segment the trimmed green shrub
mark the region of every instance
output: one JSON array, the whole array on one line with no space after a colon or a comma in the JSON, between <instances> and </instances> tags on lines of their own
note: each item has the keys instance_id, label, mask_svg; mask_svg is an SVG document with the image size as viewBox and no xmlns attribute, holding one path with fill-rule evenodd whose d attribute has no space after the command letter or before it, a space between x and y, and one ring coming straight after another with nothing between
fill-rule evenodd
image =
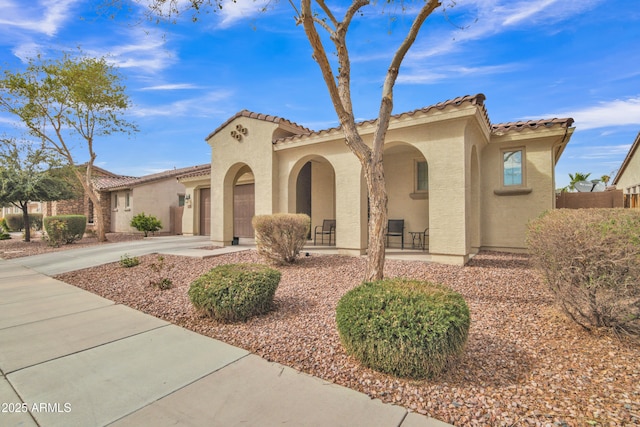
<instances>
[{"instance_id":1,"label":"trimmed green shrub","mask_svg":"<svg viewBox=\"0 0 640 427\"><path fill-rule=\"evenodd\" d=\"M120 260L120 264L122 267L129 268L134 267L140 264L140 261L138 257L132 257L127 254L125 254L121 256Z\"/></svg>"},{"instance_id":2,"label":"trimmed green shrub","mask_svg":"<svg viewBox=\"0 0 640 427\"><path fill-rule=\"evenodd\" d=\"M310 217L305 214L275 214L271 215L260 215L256 216L251 220L255 231L255 236L258 253L270 262L278 264L293 263L306 243L308 234L310 229Z\"/></svg>"},{"instance_id":3,"label":"trimmed green shrub","mask_svg":"<svg viewBox=\"0 0 640 427\"><path fill-rule=\"evenodd\" d=\"M532 257L532 261L541 273L558 304L567 316L587 330L603 327L640 337L640 210L630 209L559 209L547 213L529 223L527 241Z\"/></svg>"},{"instance_id":4,"label":"trimmed green shrub","mask_svg":"<svg viewBox=\"0 0 640 427\"><path fill-rule=\"evenodd\" d=\"M62 244L70 244L83 237L86 227L86 216L82 215L59 215L57 216L51 216L44 218L44 228L47 234L47 238L51 246L58 246Z\"/></svg>"},{"instance_id":5,"label":"trimmed green shrub","mask_svg":"<svg viewBox=\"0 0 640 427\"><path fill-rule=\"evenodd\" d=\"M467 339L470 322L469 309L463 297L444 286L427 282L397 278L364 283L346 293L339 301L336 311L336 320L341 341L347 352L366 366L378 371L396 376L416 379L431 378L440 373L452 359L462 353Z\"/></svg>"},{"instance_id":6,"label":"trimmed green shrub","mask_svg":"<svg viewBox=\"0 0 640 427\"><path fill-rule=\"evenodd\" d=\"M155 216L151 215L148 216L143 212L133 217L130 223L131 226L144 233L144 237L147 237L149 232L154 233L162 229L162 225L160 220L158 220Z\"/></svg>"},{"instance_id":7,"label":"trimmed green shrub","mask_svg":"<svg viewBox=\"0 0 640 427\"><path fill-rule=\"evenodd\" d=\"M242 264L231 264L218 266L196 279L191 285L188 293L191 301L195 308L202 313L219 321L226 322L244 321L253 316L265 313L271 310L275 293L281 277L280 272L265 265L244 263Z\"/></svg>"},{"instance_id":8,"label":"trimmed green shrub","mask_svg":"<svg viewBox=\"0 0 640 427\"><path fill-rule=\"evenodd\" d=\"M4 218L6 225L6 231L20 231L24 229L24 218L22 213L18 214L9 214ZM43 222L43 215L40 213L28 213L31 228L37 230L41 230Z\"/></svg>"},{"instance_id":9,"label":"trimmed green shrub","mask_svg":"<svg viewBox=\"0 0 640 427\"><path fill-rule=\"evenodd\" d=\"M4 231L4 232L8 232L11 231L7 223L6 218L5 219L4 217L0 219L0 229Z\"/></svg>"},{"instance_id":10,"label":"trimmed green shrub","mask_svg":"<svg viewBox=\"0 0 640 427\"><path fill-rule=\"evenodd\" d=\"M4 219L5 219L9 231L21 231L24 227L24 222L23 215L21 214L7 214Z\"/></svg>"}]
</instances>

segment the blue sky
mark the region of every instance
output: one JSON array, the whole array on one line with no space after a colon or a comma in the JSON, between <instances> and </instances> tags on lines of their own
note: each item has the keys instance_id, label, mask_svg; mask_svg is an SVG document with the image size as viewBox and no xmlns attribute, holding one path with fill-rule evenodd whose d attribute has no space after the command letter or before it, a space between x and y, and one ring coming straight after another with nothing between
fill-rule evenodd
<instances>
[{"instance_id":1,"label":"blue sky","mask_svg":"<svg viewBox=\"0 0 640 427\"><path fill-rule=\"evenodd\" d=\"M21 69L28 58L39 53L50 58L79 47L90 56L107 56L119 69L133 104L129 116L141 129L134 137L112 136L97 143L97 165L116 173L135 176L210 162L210 149L203 139L226 119L243 109L280 116L315 130L336 126L337 119L302 28L295 25L289 1L268 2L268 12L258 12L265 2L242 1L224 4L222 11L201 15L195 24L187 13L174 24L158 24L145 19L138 4L115 14L115 19L95 9L103 0L0 0L0 68ZM467 94L484 93L491 123L558 117L574 117L576 130L556 169L558 188L567 184L569 172L589 172L595 177L616 172L640 128L640 3L636 0L458 0L453 8L437 11L428 19L401 70L394 98L394 114L415 109ZM354 23L348 42L352 59L352 89L356 117L364 120L377 116L381 86L391 56L413 18L410 2L406 12L387 4L386 9L372 8ZM0 132L15 133L11 117L0 115ZM329 2L342 10L347 2Z\"/></svg>"}]
</instances>

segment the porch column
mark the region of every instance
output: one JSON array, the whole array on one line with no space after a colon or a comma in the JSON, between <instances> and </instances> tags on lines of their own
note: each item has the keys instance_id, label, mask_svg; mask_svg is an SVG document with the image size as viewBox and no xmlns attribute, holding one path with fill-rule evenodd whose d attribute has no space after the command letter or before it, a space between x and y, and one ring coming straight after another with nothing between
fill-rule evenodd
<instances>
[{"instance_id":1,"label":"porch column","mask_svg":"<svg viewBox=\"0 0 640 427\"><path fill-rule=\"evenodd\" d=\"M361 166L358 159L350 153L341 157L334 162L336 185L336 245L339 253L346 255L361 255L366 252L367 242L367 189L361 171Z\"/></svg>"}]
</instances>

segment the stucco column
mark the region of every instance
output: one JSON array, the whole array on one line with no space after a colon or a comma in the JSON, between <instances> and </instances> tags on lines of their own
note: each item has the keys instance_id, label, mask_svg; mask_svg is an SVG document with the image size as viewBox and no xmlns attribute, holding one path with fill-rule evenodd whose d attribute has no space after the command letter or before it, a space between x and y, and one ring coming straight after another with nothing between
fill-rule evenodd
<instances>
[{"instance_id":1,"label":"stucco column","mask_svg":"<svg viewBox=\"0 0 640 427\"><path fill-rule=\"evenodd\" d=\"M335 161L336 185L336 242L339 253L349 255L360 255L366 253L367 241L367 191L361 171L361 166L355 155L343 156Z\"/></svg>"}]
</instances>

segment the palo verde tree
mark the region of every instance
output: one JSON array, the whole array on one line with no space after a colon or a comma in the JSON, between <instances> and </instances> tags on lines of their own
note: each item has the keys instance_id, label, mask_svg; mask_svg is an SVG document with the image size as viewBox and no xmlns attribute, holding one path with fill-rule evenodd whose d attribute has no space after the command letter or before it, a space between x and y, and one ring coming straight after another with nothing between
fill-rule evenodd
<instances>
[{"instance_id":1,"label":"palo verde tree","mask_svg":"<svg viewBox=\"0 0 640 427\"><path fill-rule=\"evenodd\" d=\"M46 60L38 56L29 62L24 72L5 70L0 82L0 110L10 113L21 122L31 136L43 141L46 147L59 155L70 167L86 194L93 203L99 241L105 240L104 217L105 213L99 200L99 193L92 183L93 167L97 155L94 149L97 139L117 133L129 133L136 130L135 125L122 118L130 103L116 69L104 59L64 54L60 59ZM81 146L86 148L87 160L80 161L80 155L75 148Z\"/></svg>"},{"instance_id":2,"label":"palo verde tree","mask_svg":"<svg viewBox=\"0 0 640 427\"><path fill-rule=\"evenodd\" d=\"M51 153L45 148L44 144L37 144L30 141L17 141L13 139L1 139L0 144L0 205L12 204L22 210L24 225L24 241L29 242L31 237L30 232L31 225L29 220L28 207L30 201L39 201L43 202L67 199L77 196L74 187L69 181L69 176L64 173L65 169L60 167L59 163Z\"/></svg>"},{"instance_id":3,"label":"palo verde tree","mask_svg":"<svg viewBox=\"0 0 640 427\"><path fill-rule=\"evenodd\" d=\"M379 111L371 144L365 143L359 132L353 108L351 89L351 63L349 50L347 44L347 35L354 19L362 17L364 9L368 7L381 7L393 1L354 0L348 7L341 4L333 6L322 0L300 0L299 7L291 0L296 16L296 24L302 26L313 50L313 58L318 64L345 137L346 144L359 160L362 166L367 185L369 201L368 259L365 280L382 280L385 257L384 247L388 216L387 209L388 198L385 182L383 162L383 148L393 109L393 96L395 83L403 60L414 43L425 20L442 4L437 0L422 0L411 25L395 51L387 68L382 89ZM208 6L223 7L221 0L149 0L149 10L157 15L179 13L183 4L189 4L191 8L197 12ZM338 61L330 60L330 54L334 54ZM338 12L344 13L339 17Z\"/></svg>"}]
</instances>

